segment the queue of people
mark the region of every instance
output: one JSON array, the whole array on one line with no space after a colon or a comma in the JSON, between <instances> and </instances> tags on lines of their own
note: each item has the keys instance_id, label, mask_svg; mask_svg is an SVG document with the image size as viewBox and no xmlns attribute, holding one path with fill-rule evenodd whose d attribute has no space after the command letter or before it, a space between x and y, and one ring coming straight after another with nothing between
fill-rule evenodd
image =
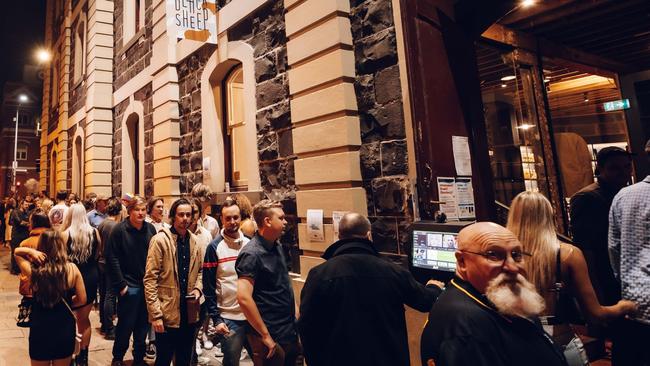
<instances>
[{"instance_id":1,"label":"queue of people","mask_svg":"<svg viewBox=\"0 0 650 366\"><path fill-rule=\"evenodd\" d=\"M309 366L354 365L410 365L410 359L404 305L429 315L421 333L421 365L589 365L583 345L571 325L581 318L613 341L613 365L647 365L650 360L648 348L643 346L650 335L650 240L650 178L625 188L619 175L627 174L628 153L609 147L598 154L599 181L576 194L571 205L574 244L558 240L552 204L541 193L521 192L512 202L506 227L486 221L469 225L459 232L455 276L446 284L433 279L422 285L404 268L381 257L373 244L370 220L357 213L344 214L339 224L339 239L322 254L325 262L313 268L307 276L298 309L287 270L286 258L279 242L287 223L281 203L264 199L253 207L244 195L232 194L219 207L220 222L206 213L213 198L209 187L199 184L193 188L191 197L171 201L168 221L164 219L164 199L125 195L121 199L96 195L80 203L72 202L65 191L56 193L56 206L30 197L2 208L10 215L12 258L20 272L21 313L31 326L29 352L34 365L70 365L87 366L91 331L89 315L95 300L100 304L101 331L106 339L113 339L112 366L123 366L132 339L132 365L145 365L148 358L156 365L195 365L203 348L212 348L208 335L215 335L221 346L224 366L238 365L241 358L248 353L255 365L297 365L303 356ZM609 267L605 269L604 244Z\"/></svg>"}]
</instances>

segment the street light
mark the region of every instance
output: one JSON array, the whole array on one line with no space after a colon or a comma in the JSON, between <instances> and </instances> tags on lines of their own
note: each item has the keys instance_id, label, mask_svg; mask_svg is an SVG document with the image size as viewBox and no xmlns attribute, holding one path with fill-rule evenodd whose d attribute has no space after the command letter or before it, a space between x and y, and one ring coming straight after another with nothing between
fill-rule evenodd
<instances>
[{"instance_id":1,"label":"street light","mask_svg":"<svg viewBox=\"0 0 650 366\"><path fill-rule=\"evenodd\" d=\"M19 110L22 103L27 103L30 99L24 94L20 94L18 97L18 103L15 120L15 130L14 153L14 158L12 166L12 184L14 193L18 192L17 191L16 182L16 175L18 167L17 156L17 146L18 132L19 114Z\"/></svg>"},{"instance_id":2,"label":"street light","mask_svg":"<svg viewBox=\"0 0 650 366\"><path fill-rule=\"evenodd\" d=\"M39 62L40 63L46 63L50 61L52 56L51 55L51 54L47 49L41 48L37 50L36 55L37 59Z\"/></svg>"}]
</instances>

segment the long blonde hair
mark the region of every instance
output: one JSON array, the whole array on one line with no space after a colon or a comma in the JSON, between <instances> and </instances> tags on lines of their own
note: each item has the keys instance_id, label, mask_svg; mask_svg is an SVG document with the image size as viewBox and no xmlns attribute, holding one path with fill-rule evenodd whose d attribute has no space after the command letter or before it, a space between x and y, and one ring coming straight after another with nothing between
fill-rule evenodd
<instances>
[{"instance_id":1,"label":"long blonde hair","mask_svg":"<svg viewBox=\"0 0 650 366\"><path fill-rule=\"evenodd\" d=\"M543 295L547 294L555 280L555 273L556 255L559 248L559 242L556 236L553 208L547 198L540 193L524 191L515 197L511 204L506 227L515 234L521 243L524 251L532 254L532 258L527 258L524 266L527 272L527 279L534 284L537 290Z\"/></svg>"},{"instance_id":2,"label":"long blonde hair","mask_svg":"<svg viewBox=\"0 0 650 366\"><path fill-rule=\"evenodd\" d=\"M64 230L68 232L69 237L71 238L72 244L68 255L71 261L75 263L85 263L90 257L92 253L93 238L94 234L94 229L89 223L87 216L85 207L81 203L77 203L70 206L66 215L64 222Z\"/></svg>"}]
</instances>

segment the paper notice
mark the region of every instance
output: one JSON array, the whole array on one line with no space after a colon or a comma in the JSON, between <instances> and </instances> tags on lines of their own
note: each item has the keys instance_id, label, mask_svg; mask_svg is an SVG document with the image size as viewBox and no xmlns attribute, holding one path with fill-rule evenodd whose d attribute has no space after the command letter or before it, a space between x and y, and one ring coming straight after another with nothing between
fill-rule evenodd
<instances>
[{"instance_id":1,"label":"paper notice","mask_svg":"<svg viewBox=\"0 0 650 366\"><path fill-rule=\"evenodd\" d=\"M205 177L209 177L210 176L210 172L211 162L210 157L204 157L202 161L203 176Z\"/></svg>"},{"instance_id":2,"label":"paper notice","mask_svg":"<svg viewBox=\"0 0 650 366\"><path fill-rule=\"evenodd\" d=\"M468 137L462 136L452 136L452 143L454 160L456 172L457 176L472 176L471 161L471 157L470 153Z\"/></svg>"},{"instance_id":3,"label":"paper notice","mask_svg":"<svg viewBox=\"0 0 650 366\"><path fill-rule=\"evenodd\" d=\"M321 242L325 241L324 235L323 220L323 209L307 209L307 230L308 236L310 241L317 242Z\"/></svg>"},{"instance_id":4,"label":"paper notice","mask_svg":"<svg viewBox=\"0 0 650 366\"><path fill-rule=\"evenodd\" d=\"M332 216L334 232L335 239L338 240L339 236L339 225L340 221L345 214L349 212L347 211L332 211Z\"/></svg>"},{"instance_id":5,"label":"paper notice","mask_svg":"<svg viewBox=\"0 0 650 366\"><path fill-rule=\"evenodd\" d=\"M438 200L442 202L439 206L441 212L446 214L448 220L459 220L458 209L458 204L456 190L455 179L450 177L437 177L438 195Z\"/></svg>"},{"instance_id":6,"label":"paper notice","mask_svg":"<svg viewBox=\"0 0 650 366\"><path fill-rule=\"evenodd\" d=\"M472 220L476 218L474 197L473 194L473 190L471 178L459 177L461 178L456 178L456 192L458 204L458 214L460 220Z\"/></svg>"}]
</instances>

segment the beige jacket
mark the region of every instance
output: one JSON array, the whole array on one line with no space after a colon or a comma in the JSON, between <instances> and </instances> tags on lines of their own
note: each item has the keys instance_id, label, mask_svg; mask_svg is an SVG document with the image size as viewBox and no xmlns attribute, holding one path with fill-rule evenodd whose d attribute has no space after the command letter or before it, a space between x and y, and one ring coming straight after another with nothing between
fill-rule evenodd
<instances>
[{"instance_id":1,"label":"beige jacket","mask_svg":"<svg viewBox=\"0 0 650 366\"><path fill-rule=\"evenodd\" d=\"M180 301L186 301L181 296L179 288L178 267L176 247L177 235L172 234L169 228L164 228L151 239L149 247L144 278L143 277L145 298L150 322L161 318L165 327L178 328L181 320L180 309ZM200 247L197 243L195 235L188 231L190 235L190 265L188 279L188 295L192 290L197 289L202 292L202 272L203 258Z\"/></svg>"}]
</instances>

